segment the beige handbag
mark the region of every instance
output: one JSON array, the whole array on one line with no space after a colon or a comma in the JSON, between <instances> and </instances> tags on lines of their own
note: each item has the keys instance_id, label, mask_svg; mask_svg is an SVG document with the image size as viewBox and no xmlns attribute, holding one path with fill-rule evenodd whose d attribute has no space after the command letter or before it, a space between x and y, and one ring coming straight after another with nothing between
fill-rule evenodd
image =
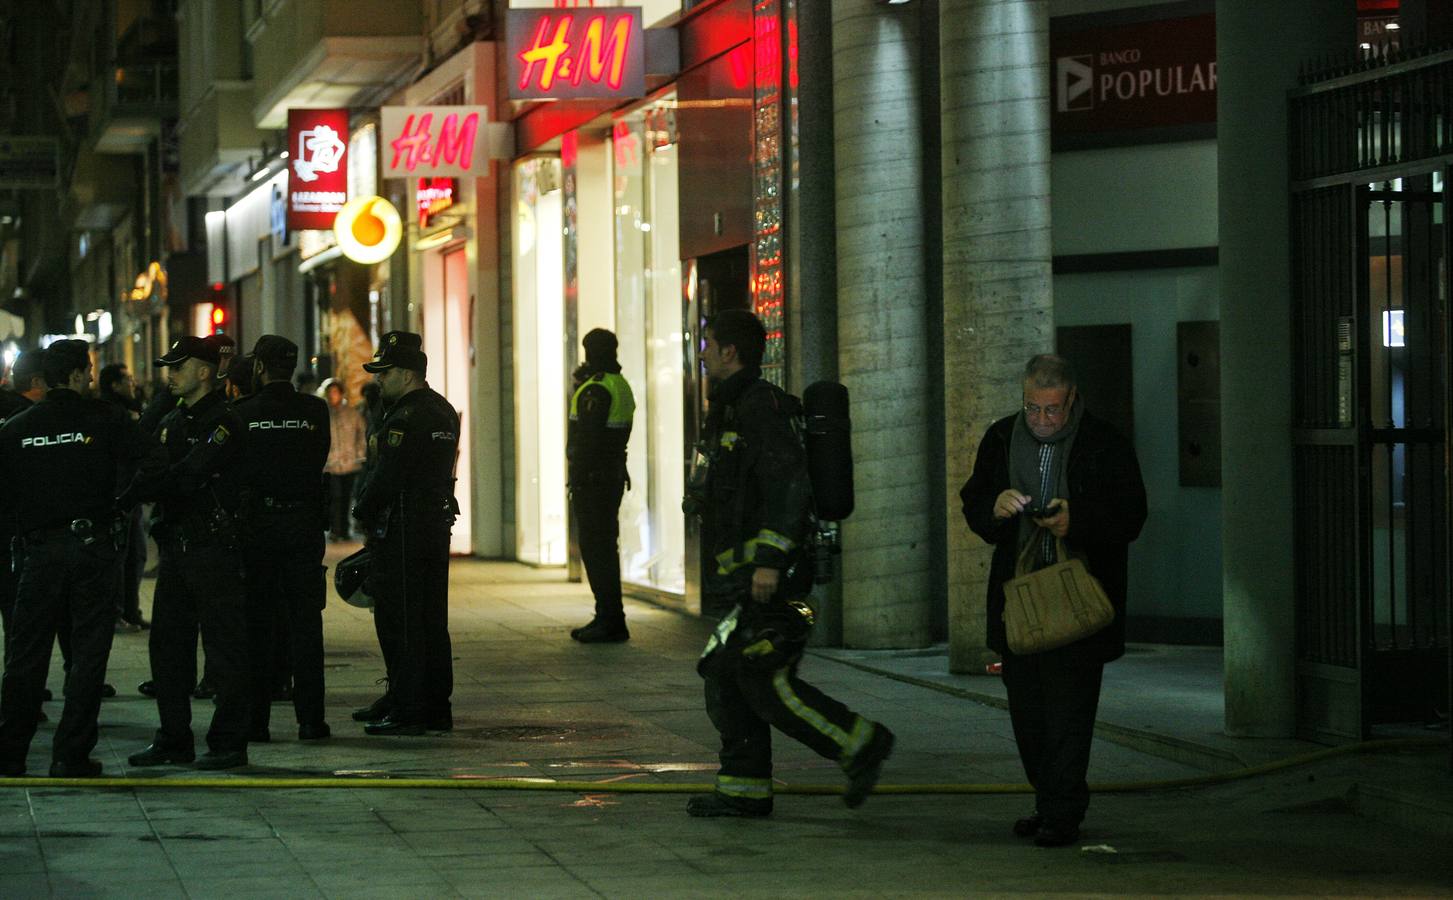
<instances>
[{"instance_id":1,"label":"beige handbag","mask_svg":"<svg viewBox=\"0 0 1453 900\"><path fill-rule=\"evenodd\" d=\"M1016 562L1016 577L1004 584L1006 606L1003 614L1009 649L1017 655L1029 655L1064 646L1092 635L1109 625L1114 620L1114 610L1101 584L1088 571L1080 559L1070 557L1062 539L1056 539L1056 562L1035 571L1029 571L1035 550L1040 546L1041 531L1037 529Z\"/></svg>"}]
</instances>

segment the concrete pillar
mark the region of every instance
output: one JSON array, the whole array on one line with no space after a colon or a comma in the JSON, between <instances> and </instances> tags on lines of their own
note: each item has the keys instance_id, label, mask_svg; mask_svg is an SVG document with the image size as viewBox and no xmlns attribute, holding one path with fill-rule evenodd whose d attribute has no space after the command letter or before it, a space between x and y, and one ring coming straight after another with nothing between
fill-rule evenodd
<instances>
[{"instance_id":1,"label":"concrete pillar","mask_svg":"<svg viewBox=\"0 0 1453 900\"><path fill-rule=\"evenodd\" d=\"M910 6L886 6L870 0L837 0L832 4L833 82L836 187L839 375L852 397L854 459L857 488L856 512L844 525L843 584L843 638L845 646L878 648L923 646L929 639L931 603L929 444L929 392L924 365L931 324L925 315L919 34L918 17Z\"/></svg>"},{"instance_id":2,"label":"concrete pillar","mask_svg":"<svg viewBox=\"0 0 1453 900\"><path fill-rule=\"evenodd\" d=\"M1292 509L1284 502L1268 500L1268 487L1279 493L1292 485L1291 420L1291 258L1289 216L1287 90L1295 85L1298 64L1323 54L1348 52L1355 36L1353 4L1332 0L1256 4L1217 2L1219 251L1222 406L1224 657L1227 734L1285 738L1295 731L1295 659Z\"/></svg>"},{"instance_id":3,"label":"concrete pillar","mask_svg":"<svg viewBox=\"0 0 1453 900\"><path fill-rule=\"evenodd\" d=\"M941 107L942 125L944 408L947 506L936 514L947 516L950 659L951 671L976 673L995 656L985 646L985 596L991 551L964 523L958 493L970 473L980 439L993 421L1014 411L1021 401L1021 371L1029 356L1054 349L1051 271L1050 158L1048 44L1048 3L1043 0L940 0Z\"/></svg>"}]
</instances>

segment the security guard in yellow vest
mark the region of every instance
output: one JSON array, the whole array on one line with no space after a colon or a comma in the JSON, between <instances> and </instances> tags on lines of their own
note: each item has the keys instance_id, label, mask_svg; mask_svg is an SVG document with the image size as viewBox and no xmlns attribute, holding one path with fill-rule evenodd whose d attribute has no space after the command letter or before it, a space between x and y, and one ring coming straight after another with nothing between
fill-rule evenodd
<instances>
[{"instance_id":1,"label":"security guard in yellow vest","mask_svg":"<svg viewBox=\"0 0 1453 900\"><path fill-rule=\"evenodd\" d=\"M625 623L620 578L618 513L627 482L626 453L635 410L634 397L617 361L617 338L611 331L596 328L582 339L586 360L575 372L577 388L571 400L567 444L569 487L572 509L578 528L580 553L595 600L595 616L589 624L572 630L571 637L584 643L618 643L630 639Z\"/></svg>"}]
</instances>

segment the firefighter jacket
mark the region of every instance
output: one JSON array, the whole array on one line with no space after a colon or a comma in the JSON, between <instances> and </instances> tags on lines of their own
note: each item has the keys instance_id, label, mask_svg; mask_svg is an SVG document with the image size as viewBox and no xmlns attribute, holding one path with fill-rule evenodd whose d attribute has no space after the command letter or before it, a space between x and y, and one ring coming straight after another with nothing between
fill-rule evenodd
<instances>
[{"instance_id":1,"label":"firefighter jacket","mask_svg":"<svg viewBox=\"0 0 1453 900\"><path fill-rule=\"evenodd\" d=\"M635 401L629 384L618 372L598 371L591 374L573 394L570 405L567 450L569 482L572 486L623 482L626 478L626 454L635 411Z\"/></svg>"},{"instance_id":2,"label":"firefighter jacket","mask_svg":"<svg viewBox=\"0 0 1453 900\"><path fill-rule=\"evenodd\" d=\"M798 433L799 401L761 378L759 369L745 369L720 382L711 393L704 449L708 462L704 510L716 575L748 582L755 566L786 570L802 556L802 547L808 538L811 488L802 442Z\"/></svg>"},{"instance_id":3,"label":"firefighter jacket","mask_svg":"<svg viewBox=\"0 0 1453 900\"><path fill-rule=\"evenodd\" d=\"M224 391L219 388L206 395L194 405L180 404L162 419L157 436L167 451L169 466L164 484L148 498L159 501L153 515L165 531L184 532L192 539L203 532L217 534L222 528L221 516L232 517L238 513L243 474L242 443L245 439L245 428L227 401ZM166 537L165 533L157 533L158 541Z\"/></svg>"},{"instance_id":4,"label":"firefighter jacket","mask_svg":"<svg viewBox=\"0 0 1453 900\"><path fill-rule=\"evenodd\" d=\"M165 454L155 440L143 434L125 411L106 402L86 398L67 388L52 389L43 400L9 419L0 430L0 470L6 473L8 484L0 501L6 519L14 516L19 533L70 525L74 520L89 520L101 529L117 517L118 493L128 506L139 489L153 485L165 470Z\"/></svg>"},{"instance_id":5,"label":"firefighter jacket","mask_svg":"<svg viewBox=\"0 0 1453 900\"><path fill-rule=\"evenodd\" d=\"M248 514L298 512L315 513L321 520L325 510L323 471L331 441L328 406L321 398L298 392L287 380L268 382L257 392L237 402L233 408L246 430L245 504Z\"/></svg>"},{"instance_id":6,"label":"firefighter jacket","mask_svg":"<svg viewBox=\"0 0 1453 900\"><path fill-rule=\"evenodd\" d=\"M391 521L403 516L416 523L451 523L458 508L453 496L454 473L460 430L460 417L446 398L427 387L407 393L391 404L369 439L371 459L353 514L372 532L385 531Z\"/></svg>"}]
</instances>

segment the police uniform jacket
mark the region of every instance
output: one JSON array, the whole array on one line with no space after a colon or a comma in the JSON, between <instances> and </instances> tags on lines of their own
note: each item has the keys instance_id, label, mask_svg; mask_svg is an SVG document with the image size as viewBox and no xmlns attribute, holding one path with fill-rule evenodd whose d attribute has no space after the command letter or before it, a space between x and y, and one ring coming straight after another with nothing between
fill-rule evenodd
<instances>
[{"instance_id":1,"label":"police uniform jacket","mask_svg":"<svg viewBox=\"0 0 1453 900\"><path fill-rule=\"evenodd\" d=\"M630 387L618 371L595 371L590 374L572 396L566 450L570 485L576 486L590 484L616 484L625 480L627 447L633 422L634 400Z\"/></svg>"},{"instance_id":2,"label":"police uniform jacket","mask_svg":"<svg viewBox=\"0 0 1453 900\"><path fill-rule=\"evenodd\" d=\"M377 530L402 515L412 522L451 522L456 508L453 496L454 468L459 439L460 419L446 398L426 387L406 393L392 404L370 436L370 454L374 460L368 469L353 514L371 530Z\"/></svg>"},{"instance_id":3,"label":"police uniform jacket","mask_svg":"<svg viewBox=\"0 0 1453 900\"><path fill-rule=\"evenodd\" d=\"M711 394L707 433L709 463L706 490L708 525L717 576L731 576L734 582L748 582L755 567L786 569L802 557L802 547L808 536L811 488L803 446L795 428L801 405L795 399L761 378L759 369L743 369L718 384Z\"/></svg>"},{"instance_id":4,"label":"police uniform jacket","mask_svg":"<svg viewBox=\"0 0 1453 900\"><path fill-rule=\"evenodd\" d=\"M8 486L0 500L8 516L14 516L21 535L34 530L69 526L74 519L91 519L102 532L115 516L117 506L130 506L138 495L157 483L167 467L162 446L139 430L124 410L103 401L88 399L67 388L52 389L41 402L8 419L0 430L0 470L6 473Z\"/></svg>"},{"instance_id":5,"label":"police uniform jacket","mask_svg":"<svg viewBox=\"0 0 1453 900\"><path fill-rule=\"evenodd\" d=\"M241 450L245 430L237 415L229 406L224 392L218 388L193 405L179 405L162 420L158 436L167 451L169 465L164 483L150 498L158 501L156 516L168 527L194 528L208 521L219 507L232 516L238 512L243 472Z\"/></svg>"},{"instance_id":6,"label":"police uniform jacket","mask_svg":"<svg viewBox=\"0 0 1453 900\"><path fill-rule=\"evenodd\" d=\"M1117 614L1111 625L1082 640L1054 652L1103 664L1124 654L1128 545L1138 536L1148 514L1145 490L1133 447L1111 424L1087 411L1081 421L1066 463L1070 524L1064 543L1072 554L1082 556L1090 573L1100 581ZM1008 652L1003 614L1005 606L1003 584L1015 576L1018 551L1019 518L996 519L992 511L999 494L1010 487L1009 444L1018 413L1002 419L992 425L979 446L972 474L961 491L965 519L972 531L994 546L987 595L987 645L1001 655Z\"/></svg>"},{"instance_id":7,"label":"police uniform jacket","mask_svg":"<svg viewBox=\"0 0 1453 900\"><path fill-rule=\"evenodd\" d=\"M314 396L300 393L287 381L273 381L234 405L233 410L242 423L246 437L245 511L307 511L322 515L324 508L323 470L330 448L329 412L326 402Z\"/></svg>"}]
</instances>

